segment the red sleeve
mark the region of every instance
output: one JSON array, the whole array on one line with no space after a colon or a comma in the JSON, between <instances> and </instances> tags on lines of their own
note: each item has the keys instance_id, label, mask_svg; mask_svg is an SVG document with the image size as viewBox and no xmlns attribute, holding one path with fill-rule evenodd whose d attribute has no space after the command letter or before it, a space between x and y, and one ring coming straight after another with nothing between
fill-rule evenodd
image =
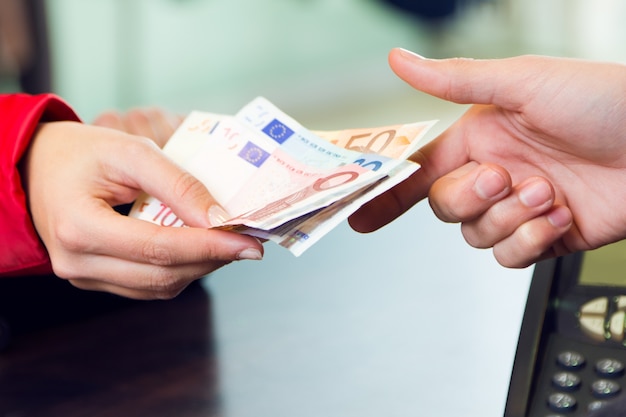
<instances>
[{"instance_id":1,"label":"red sleeve","mask_svg":"<svg viewBox=\"0 0 626 417\"><path fill-rule=\"evenodd\" d=\"M17 165L28 146L34 131L40 122L68 120L79 121L78 116L63 100L51 94L34 95L16 94L0 95L0 261L0 276L51 273L51 267L48 255L33 226L27 206L25 195Z\"/></svg>"}]
</instances>

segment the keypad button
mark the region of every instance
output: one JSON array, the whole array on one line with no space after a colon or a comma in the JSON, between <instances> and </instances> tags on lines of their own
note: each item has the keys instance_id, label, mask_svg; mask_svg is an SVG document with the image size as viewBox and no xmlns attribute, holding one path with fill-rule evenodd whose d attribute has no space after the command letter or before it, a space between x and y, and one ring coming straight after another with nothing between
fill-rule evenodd
<instances>
[{"instance_id":1,"label":"keypad button","mask_svg":"<svg viewBox=\"0 0 626 417\"><path fill-rule=\"evenodd\" d=\"M582 306L580 312L583 314L592 314L603 315L607 313L608 309L609 301L607 297L598 297L587 302Z\"/></svg>"},{"instance_id":2,"label":"keypad button","mask_svg":"<svg viewBox=\"0 0 626 417\"><path fill-rule=\"evenodd\" d=\"M591 388L593 395L600 398L611 397L617 395L621 390L621 386L616 381L603 379L601 380L597 380L592 383Z\"/></svg>"},{"instance_id":3,"label":"keypad button","mask_svg":"<svg viewBox=\"0 0 626 417\"><path fill-rule=\"evenodd\" d=\"M567 369L575 370L581 368L585 365L586 361L585 357L581 354L577 352L573 351L564 351L558 355L557 359L557 363L563 367Z\"/></svg>"},{"instance_id":4,"label":"keypad button","mask_svg":"<svg viewBox=\"0 0 626 417\"><path fill-rule=\"evenodd\" d=\"M610 402L603 400L597 400L589 403L587 409L588 412L593 412L599 410L607 405Z\"/></svg>"},{"instance_id":5,"label":"keypad button","mask_svg":"<svg viewBox=\"0 0 626 417\"><path fill-rule=\"evenodd\" d=\"M548 406L553 410L559 412L565 412L575 410L577 403L576 399L572 395L565 393L552 393L548 398Z\"/></svg>"},{"instance_id":6,"label":"keypad button","mask_svg":"<svg viewBox=\"0 0 626 417\"><path fill-rule=\"evenodd\" d=\"M605 324L605 316L589 315L581 315L579 319L580 326L582 331L588 336L593 339L597 341L604 341L606 337Z\"/></svg>"},{"instance_id":7,"label":"keypad button","mask_svg":"<svg viewBox=\"0 0 626 417\"><path fill-rule=\"evenodd\" d=\"M609 324L609 330L612 341L613 340L620 342L624 340L626 313L625 311L618 311L613 314L610 319Z\"/></svg>"},{"instance_id":8,"label":"keypad button","mask_svg":"<svg viewBox=\"0 0 626 417\"><path fill-rule=\"evenodd\" d=\"M595 369L598 374L604 377L618 377L624 374L624 365L621 361L614 359L609 358L605 358L600 360L596 362Z\"/></svg>"},{"instance_id":9,"label":"keypad button","mask_svg":"<svg viewBox=\"0 0 626 417\"><path fill-rule=\"evenodd\" d=\"M564 390L571 391L575 390L579 388L581 384L581 380L579 376L570 372L559 372L553 375L552 380L553 385L558 388Z\"/></svg>"}]
</instances>

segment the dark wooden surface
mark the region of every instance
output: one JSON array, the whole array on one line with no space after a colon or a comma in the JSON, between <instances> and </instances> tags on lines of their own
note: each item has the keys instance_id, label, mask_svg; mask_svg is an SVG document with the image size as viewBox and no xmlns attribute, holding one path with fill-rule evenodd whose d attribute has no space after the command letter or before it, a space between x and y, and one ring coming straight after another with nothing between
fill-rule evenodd
<instances>
[{"instance_id":1,"label":"dark wooden surface","mask_svg":"<svg viewBox=\"0 0 626 417\"><path fill-rule=\"evenodd\" d=\"M134 302L96 293L79 292L66 288L60 289L56 282L52 289L44 287L49 297L27 297L26 288L13 288L12 297L6 287L2 289L4 317L9 316L13 334L9 345L0 355L0 416L22 417L31 416L220 416L220 407L217 368L215 359L209 294L199 285L193 285L175 299L168 301ZM31 292L42 283L30 279ZM21 312L24 320L14 317Z\"/></svg>"},{"instance_id":2,"label":"dark wooden surface","mask_svg":"<svg viewBox=\"0 0 626 417\"><path fill-rule=\"evenodd\" d=\"M57 278L0 280L0 318L6 319L15 333L7 350L0 352L0 417L110 416L329 417L404 417L408 416L465 417L502 417L529 279L529 272L503 269L487 253L472 252L455 229L420 222L419 238L402 232L418 222L419 212L414 213L373 235L356 237L347 225L335 230L327 246L322 243L299 259L277 246L268 245L264 262L238 262L221 269L169 302L134 302L102 294L76 290Z\"/></svg>"}]
</instances>

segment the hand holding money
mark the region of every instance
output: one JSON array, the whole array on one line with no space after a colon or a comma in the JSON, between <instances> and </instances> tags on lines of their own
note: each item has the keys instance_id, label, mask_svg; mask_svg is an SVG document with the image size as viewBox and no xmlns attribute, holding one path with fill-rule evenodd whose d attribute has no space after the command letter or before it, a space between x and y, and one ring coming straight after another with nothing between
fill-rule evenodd
<instances>
[{"instance_id":1,"label":"hand holding money","mask_svg":"<svg viewBox=\"0 0 626 417\"><path fill-rule=\"evenodd\" d=\"M311 246L363 204L400 182L417 170L420 166L405 159L424 144L423 138L434 121L366 129L350 129L338 131L316 132L308 130L263 98L257 98L244 107L234 116L229 116L193 111L174 134L164 148L164 152L203 183L223 209L215 211L211 219L212 226L272 240L298 256ZM165 205L153 197L142 195L135 203L129 215L164 226L184 226L183 222Z\"/></svg>"}]
</instances>

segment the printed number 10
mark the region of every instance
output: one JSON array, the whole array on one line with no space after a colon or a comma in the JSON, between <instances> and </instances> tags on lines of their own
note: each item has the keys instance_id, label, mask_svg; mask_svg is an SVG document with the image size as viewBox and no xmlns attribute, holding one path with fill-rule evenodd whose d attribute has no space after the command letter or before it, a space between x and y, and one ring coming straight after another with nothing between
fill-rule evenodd
<instances>
[{"instance_id":1,"label":"printed number 10","mask_svg":"<svg viewBox=\"0 0 626 417\"><path fill-rule=\"evenodd\" d=\"M184 222L177 216L175 215L169 207L162 203L160 203L160 209L154 217L152 221L162 226L171 227L180 227L184 226Z\"/></svg>"}]
</instances>

